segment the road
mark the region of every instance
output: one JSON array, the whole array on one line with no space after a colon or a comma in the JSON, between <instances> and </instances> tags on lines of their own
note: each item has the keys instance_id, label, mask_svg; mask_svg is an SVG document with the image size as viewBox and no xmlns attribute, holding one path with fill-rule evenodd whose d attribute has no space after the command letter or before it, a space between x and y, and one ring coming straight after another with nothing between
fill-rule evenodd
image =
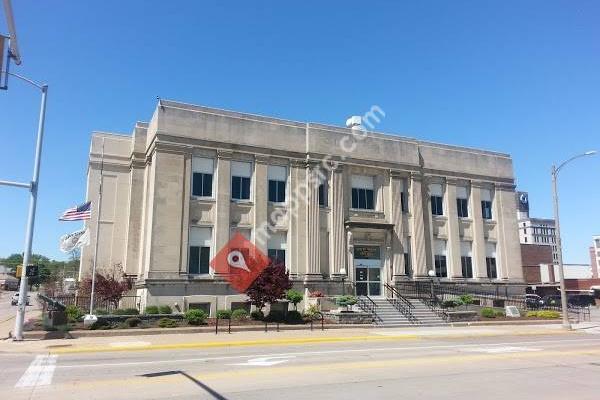
<instances>
[{"instance_id":1,"label":"road","mask_svg":"<svg viewBox=\"0 0 600 400\"><path fill-rule=\"evenodd\" d=\"M566 398L597 399L600 392L600 331L595 334L581 333L545 335L444 338L421 338L417 340L388 340L258 346L233 346L196 349L136 350L136 346L143 346L143 337L128 339L118 345L128 347L131 351L94 351L74 352L68 343L55 345L39 353L0 353L0 392L7 399L240 399L262 399L280 398L291 399L394 399L403 398L452 399L479 398L492 399L527 398L562 399Z\"/></svg>"},{"instance_id":2,"label":"road","mask_svg":"<svg viewBox=\"0 0 600 400\"><path fill-rule=\"evenodd\" d=\"M8 291L0 290L0 340L8 337L9 332L13 330L15 322L15 318L17 311L17 307L11 305L11 299L14 293L18 291ZM31 306L28 306L26 310L26 317L29 318L39 315L39 306L36 300L36 294L31 292L30 292L30 298Z\"/></svg>"}]
</instances>

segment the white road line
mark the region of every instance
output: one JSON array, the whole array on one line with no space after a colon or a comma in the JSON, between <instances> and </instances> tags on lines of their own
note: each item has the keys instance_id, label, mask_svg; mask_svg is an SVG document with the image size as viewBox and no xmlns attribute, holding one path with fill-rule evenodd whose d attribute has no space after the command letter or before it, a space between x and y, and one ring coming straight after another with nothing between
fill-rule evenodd
<instances>
[{"instance_id":1,"label":"white road line","mask_svg":"<svg viewBox=\"0 0 600 400\"><path fill-rule=\"evenodd\" d=\"M62 365L58 365L57 368L84 368L103 367L136 366L158 364L202 362L215 361L222 361L236 359L248 359L260 357L291 357L309 355L327 355L332 354L355 353L373 352L404 351L437 350L451 349L458 350L476 347L489 346L503 346L531 344L539 345L557 343L555 344L594 342L599 342L600 339L576 339L572 340L546 340L515 342L464 344L423 346L372 348L348 349L315 351L259 354L211 357L180 359L113 363L82 364Z\"/></svg>"},{"instance_id":2,"label":"white road line","mask_svg":"<svg viewBox=\"0 0 600 400\"><path fill-rule=\"evenodd\" d=\"M56 365L57 355L38 355L31 363L28 368L16 384L15 388L31 387L42 386L51 384Z\"/></svg>"}]
</instances>

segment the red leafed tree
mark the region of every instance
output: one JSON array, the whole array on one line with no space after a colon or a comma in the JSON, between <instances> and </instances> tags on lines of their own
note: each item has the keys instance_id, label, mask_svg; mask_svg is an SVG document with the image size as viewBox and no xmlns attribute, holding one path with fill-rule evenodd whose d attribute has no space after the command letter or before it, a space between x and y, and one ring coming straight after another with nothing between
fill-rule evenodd
<instances>
[{"instance_id":1,"label":"red leafed tree","mask_svg":"<svg viewBox=\"0 0 600 400\"><path fill-rule=\"evenodd\" d=\"M95 298L96 298L111 302L116 309L124 294L133 288L133 280L125 275L122 271L122 268L119 263L114 269L112 275L105 275L99 272L96 272L95 285ZM80 291L88 295L91 293L92 280L90 276L81 281Z\"/></svg>"},{"instance_id":2,"label":"red leafed tree","mask_svg":"<svg viewBox=\"0 0 600 400\"><path fill-rule=\"evenodd\" d=\"M268 303L273 303L285 297L286 291L292 287L292 283L289 278L289 275L283 264L271 264L262 271L261 273L249 287L246 291L246 295L250 298L252 304L261 309Z\"/></svg>"}]
</instances>

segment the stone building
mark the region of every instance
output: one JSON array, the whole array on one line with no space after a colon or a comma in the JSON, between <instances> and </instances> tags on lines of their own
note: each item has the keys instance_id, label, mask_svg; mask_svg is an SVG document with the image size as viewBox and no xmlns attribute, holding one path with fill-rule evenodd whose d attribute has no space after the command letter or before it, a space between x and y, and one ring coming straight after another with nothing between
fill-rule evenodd
<instances>
[{"instance_id":1,"label":"stone building","mask_svg":"<svg viewBox=\"0 0 600 400\"><path fill-rule=\"evenodd\" d=\"M98 267L107 269L119 263L127 274L136 278L136 289L142 304L170 304L184 310L189 307L224 308L245 301L245 296L232 291L228 284L211 270L209 262L237 230L254 243L264 253L284 261L297 287L339 294L344 277L347 291L374 296L383 295L383 285L405 280L428 279L428 272L433 269L440 280L506 286L514 291L524 288L516 213L516 200L512 161L507 154L427 142L393 135L367 132L357 122L350 128L298 122L161 100L149 123L137 122L131 136L100 132L92 134L88 173L87 198L92 201L91 244L82 251L80 275L89 274L94 250L100 170L103 190L99 232ZM362 120L368 126L378 118L375 107Z\"/></svg>"}]
</instances>

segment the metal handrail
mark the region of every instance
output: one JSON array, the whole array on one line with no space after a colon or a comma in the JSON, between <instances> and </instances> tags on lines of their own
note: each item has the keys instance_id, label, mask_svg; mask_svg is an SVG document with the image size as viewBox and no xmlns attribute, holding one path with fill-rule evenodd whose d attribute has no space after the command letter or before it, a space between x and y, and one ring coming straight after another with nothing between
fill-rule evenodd
<instances>
[{"instance_id":1,"label":"metal handrail","mask_svg":"<svg viewBox=\"0 0 600 400\"><path fill-rule=\"evenodd\" d=\"M404 316L413 324L417 324L420 322L412 312L414 305L407 299L403 296L392 286L387 283L384 284L384 289L386 289L386 296L387 301L391 304ZM387 294L391 292L391 296L387 296Z\"/></svg>"}]
</instances>

